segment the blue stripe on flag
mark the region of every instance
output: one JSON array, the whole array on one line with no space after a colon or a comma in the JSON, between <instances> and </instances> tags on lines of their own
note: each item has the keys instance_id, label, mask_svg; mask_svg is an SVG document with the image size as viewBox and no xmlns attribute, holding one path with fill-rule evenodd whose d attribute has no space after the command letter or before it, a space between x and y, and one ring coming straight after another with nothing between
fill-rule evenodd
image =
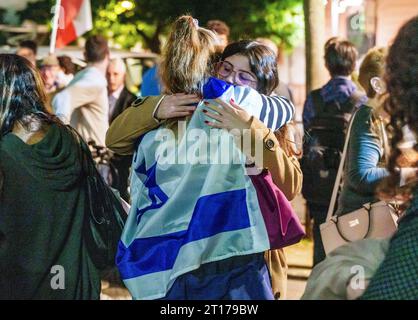
<instances>
[{"instance_id":1,"label":"blue stripe on flag","mask_svg":"<svg viewBox=\"0 0 418 320\"><path fill-rule=\"evenodd\" d=\"M168 201L168 197L163 191L157 183L156 180L157 162L147 170L146 167L145 161L135 168L135 172L139 174L146 175L146 179L144 183L143 181L145 187L148 188L148 195L152 203L144 208L137 209L137 224L139 224L141 219L142 215L146 212L153 209L157 209L161 207Z\"/></svg>"},{"instance_id":2,"label":"blue stripe on flag","mask_svg":"<svg viewBox=\"0 0 418 320\"><path fill-rule=\"evenodd\" d=\"M173 268L176 259L181 247L189 243L216 235L223 232L238 230L247 228L251 226L246 204L246 193L245 189L240 189L201 197L196 204L189 226L187 230L172 233L154 237L135 239L127 248L120 240L117 258L117 263L122 279L129 279L152 273L164 271Z\"/></svg>"}]
</instances>

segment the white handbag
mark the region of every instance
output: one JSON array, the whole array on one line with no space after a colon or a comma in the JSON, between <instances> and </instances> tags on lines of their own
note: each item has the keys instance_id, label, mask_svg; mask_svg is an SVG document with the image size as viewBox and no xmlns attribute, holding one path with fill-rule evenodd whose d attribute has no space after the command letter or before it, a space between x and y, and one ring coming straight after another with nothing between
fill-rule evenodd
<instances>
[{"instance_id":1,"label":"white handbag","mask_svg":"<svg viewBox=\"0 0 418 320\"><path fill-rule=\"evenodd\" d=\"M320 231L325 253L327 254L344 244L367 238L373 238L378 239L391 237L397 229L397 221L398 217L394 207L386 202L382 201L374 203L370 203L364 204L362 208L340 216L333 215L335 207L338 192L341 181L349 143L349 139L356 112L351 118L345 141L343 152L334 186L330 204L325 223L320 225ZM382 129L385 153L388 149L387 144L387 139L382 123Z\"/></svg>"}]
</instances>

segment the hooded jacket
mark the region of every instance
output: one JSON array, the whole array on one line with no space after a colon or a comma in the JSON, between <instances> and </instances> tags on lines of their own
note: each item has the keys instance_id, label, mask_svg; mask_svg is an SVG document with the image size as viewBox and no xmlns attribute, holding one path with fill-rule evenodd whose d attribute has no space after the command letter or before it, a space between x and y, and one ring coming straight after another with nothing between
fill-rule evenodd
<instances>
[{"instance_id":1,"label":"hooded jacket","mask_svg":"<svg viewBox=\"0 0 418 320\"><path fill-rule=\"evenodd\" d=\"M320 93L325 103L329 102L334 101L338 103L343 104L349 100L354 94L358 95L358 99L356 101L356 108L363 104L367 101L367 97L359 92L358 91L355 83L346 77L338 76L331 79L321 88ZM309 127L312 120L315 116L315 107L313 101L312 94L309 94L305 102L303 112L303 120L304 128L306 131Z\"/></svg>"},{"instance_id":2,"label":"hooded jacket","mask_svg":"<svg viewBox=\"0 0 418 320\"><path fill-rule=\"evenodd\" d=\"M0 233L2 234L0 246L0 299L98 299L100 292L100 277L89 256L83 241L82 230L85 208L85 195L84 182L78 144L65 126L54 124L49 129L44 138L36 144L28 145L12 132L0 138L0 167L3 177L3 185L0 191Z\"/></svg>"}]
</instances>

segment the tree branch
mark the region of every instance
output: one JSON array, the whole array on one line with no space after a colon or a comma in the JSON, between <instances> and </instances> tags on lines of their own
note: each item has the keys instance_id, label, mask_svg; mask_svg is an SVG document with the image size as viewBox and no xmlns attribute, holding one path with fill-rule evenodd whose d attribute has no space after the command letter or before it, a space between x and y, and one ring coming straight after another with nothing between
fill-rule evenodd
<instances>
[{"instance_id":1,"label":"tree branch","mask_svg":"<svg viewBox=\"0 0 418 320\"><path fill-rule=\"evenodd\" d=\"M151 41L151 38L142 30L137 27L136 29L139 35L142 36L147 43Z\"/></svg>"}]
</instances>

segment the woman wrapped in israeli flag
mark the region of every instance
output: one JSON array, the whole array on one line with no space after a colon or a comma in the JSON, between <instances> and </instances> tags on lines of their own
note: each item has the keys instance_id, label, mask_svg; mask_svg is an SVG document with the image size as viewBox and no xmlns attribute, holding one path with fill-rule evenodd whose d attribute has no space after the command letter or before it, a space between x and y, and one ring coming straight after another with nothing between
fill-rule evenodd
<instances>
[{"instance_id":1,"label":"woman wrapped in israeli flag","mask_svg":"<svg viewBox=\"0 0 418 320\"><path fill-rule=\"evenodd\" d=\"M163 83L167 96L140 99L114 121L107 135L106 143L115 153L128 154L135 150L131 179L132 207L120 242L117 263L123 281L135 299L272 299L270 279L263 255L265 251L276 247L270 233L281 234L270 228L259 201L257 191L248 172L248 158L255 162L254 168L263 168L263 157L270 152L276 158L284 156L277 152L278 142L272 133L293 119L294 106L286 98L263 96L250 86L235 86L211 76L214 72L211 60L216 48L216 36L210 31L199 27L191 16L182 16L175 21L164 52L161 70ZM176 100L177 108L163 108L171 98ZM256 141L263 142L258 151ZM240 117L246 121L232 121Z\"/></svg>"}]
</instances>

